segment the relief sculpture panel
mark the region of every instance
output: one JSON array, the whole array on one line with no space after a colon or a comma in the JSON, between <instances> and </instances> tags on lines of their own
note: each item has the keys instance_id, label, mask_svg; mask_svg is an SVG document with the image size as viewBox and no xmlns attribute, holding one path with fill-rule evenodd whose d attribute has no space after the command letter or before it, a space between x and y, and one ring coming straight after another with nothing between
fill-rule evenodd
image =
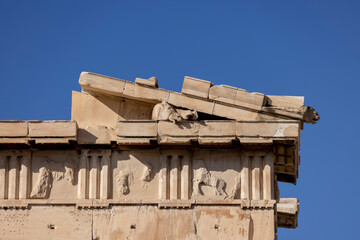
<instances>
[{"instance_id":1,"label":"relief sculpture panel","mask_svg":"<svg viewBox=\"0 0 360 240\"><path fill-rule=\"evenodd\" d=\"M32 154L32 186L30 196L30 198L39 199L76 199L76 187L77 183L76 174L79 156L76 151L34 151Z\"/></svg>"},{"instance_id":2,"label":"relief sculpture panel","mask_svg":"<svg viewBox=\"0 0 360 240\"><path fill-rule=\"evenodd\" d=\"M111 172L113 177L112 180L112 195L113 199L122 200L120 199L143 200L157 200L156 192L158 191L157 179L160 166L159 161L159 155L157 151L153 150L138 150L136 151L113 151L112 158Z\"/></svg>"}]
</instances>

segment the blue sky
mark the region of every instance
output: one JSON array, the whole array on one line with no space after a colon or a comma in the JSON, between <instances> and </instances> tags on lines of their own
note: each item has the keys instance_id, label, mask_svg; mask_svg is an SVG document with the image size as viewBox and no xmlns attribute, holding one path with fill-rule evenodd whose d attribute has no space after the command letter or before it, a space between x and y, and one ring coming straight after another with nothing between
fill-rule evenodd
<instances>
[{"instance_id":1,"label":"blue sky","mask_svg":"<svg viewBox=\"0 0 360 240\"><path fill-rule=\"evenodd\" d=\"M281 197L297 197L300 201L299 227L295 230L279 229L278 239L360 239L360 212L357 202L360 198L359 175L360 163L358 150L359 118L358 94L360 71L360 1L307 0L241 1L101 1L0 1L0 70L1 76L0 101L1 105L0 120L17 119L70 119L71 109L71 90L79 91L78 78L82 71L94 72L132 81L137 77L147 78L153 76L158 76L160 87L180 92L184 75L210 80L215 84L225 84L271 95L284 95L305 96L305 103L317 109L321 117L318 124L305 126L302 133L300 177L297 185L280 184Z\"/></svg>"}]
</instances>

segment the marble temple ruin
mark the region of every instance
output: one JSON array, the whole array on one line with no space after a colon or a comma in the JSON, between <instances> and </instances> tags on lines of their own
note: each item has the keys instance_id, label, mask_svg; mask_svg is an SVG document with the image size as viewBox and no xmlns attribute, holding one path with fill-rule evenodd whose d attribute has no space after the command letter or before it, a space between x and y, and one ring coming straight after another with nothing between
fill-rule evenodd
<instances>
[{"instance_id":1,"label":"marble temple ruin","mask_svg":"<svg viewBox=\"0 0 360 240\"><path fill-rule=\"evenodd\" d=\"M313 108L304 105L304 97L266 95L226 85L214 85L210 82L190 77L185 77L181 93L159 89L157 78L143 79L138 78L131 82L87 72L82 72L79 82L83 91L72 93L71 121L0 121L0 239L98 239L170 239L204 240L213 239L269 240L278 239L277 228L296 228L299 209L297 198L280 198L278 181L296 184L299 166L300 132L304 123L315 123L320 117Z\"/></svg>"}]
</instances>

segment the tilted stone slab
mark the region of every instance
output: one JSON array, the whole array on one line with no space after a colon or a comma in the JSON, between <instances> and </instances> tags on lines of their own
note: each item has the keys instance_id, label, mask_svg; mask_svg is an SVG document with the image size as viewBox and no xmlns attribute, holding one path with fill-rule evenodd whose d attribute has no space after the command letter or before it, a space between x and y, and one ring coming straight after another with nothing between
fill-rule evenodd
<instances>
[{"instance_id":1,"label":"tilted stone slab","mask_svg":"<svg viewBox=\"0 0 360 240\"><path fill-rule=\"evenodd\" d=\"M208 114L212 114L215 102L210 102L195 98L192 98L185 95L173 92L171 92L169 96L168 103L174 106L186 108L192 110L196 110L199 112L207 113Z\"/></svg>"},{"instance_id":2,"label":"tilted stone slab","mask_svg":"<svg viewBox=\"0 0 360 240\"><path fill-rule=\"evenodd\" d=\"M250 93L246 91L242 90L238 89L240 90L237 90L235 100L235 105L258 110L261 110L262 106L263 106L264 100L265 95L261 93Z\"/></svg>"},{"instance_id":3,"label":"tilted stone slab","mask_svg":"<svg viewBox=\"0 0 360 240\"><path fill-rule=\"evenodd\" d=\"M304 113L300 109L287 106L292 104L291 97L284 98L272 96L277 105L271 106L264 106L265 102L265 95L261 93L250 93L245 90L224 85L216 86L212 86L211 82L190 77L185 77L183 89L181 94L154 87L154 82L148 83L138 79L139 84L96 74L84 72L80 77L79 83L85 91L132 99L156 104L157 102L165 101L177 107L185 108L209 114L236 120L238 121L247 120L256 120L295 119L303 120ZM300 103L296 99L296 108Z\"/></svg>"},{"instance_id":4,"label":"tilted stone slab","mask_svg":"<svg viewBox=\"0 0 360 240\"><path fill-rule=\"evenodd\" d=\"M167 101L169 97L169 91L167 91L162 89L154 88L143 86L130 82L126 82L125 88L124 91L124 96L125 96L132 99L145 101L146 102L157 103L163 101Z\"/></svg>"},{"instance_id":5,"label":"tilted stone slab","mask_svg":"<svg viewBox=\"0 0 360 240\"><path fill-rule=\"evenodd\" d=\"M79 79L79 83L83 89L102 93L107 94L118 96L122 94L123 93L126 81L115 78L105 76L87 72L82 72Z\"/></svg>"},{"instance_id":6,"label":"tilted stone slab","mask_svg":"<svg viewBox=\"0 0 360 240\"><path fill-rule=\"evenodd\" d=\"M203 80L191 77L186 76L184 79L182 90L182 93L195 96L204 98L208 98L209 94L209 90L212 84L210 81Z\"/></svg>"},{"instance_id":7,"label":"tilted stone slab","mask_svg":"<svg viewBox=\"0 0 360 240\"><path fill-rule=\"evenodd\" d=\"M223 102L231 104L235 104L235 100L237 89L236 87L233 87L225 85L215 85L210 88L209 95L209 99L211 99L217 101Z\"/></svg>"}]
</instances>

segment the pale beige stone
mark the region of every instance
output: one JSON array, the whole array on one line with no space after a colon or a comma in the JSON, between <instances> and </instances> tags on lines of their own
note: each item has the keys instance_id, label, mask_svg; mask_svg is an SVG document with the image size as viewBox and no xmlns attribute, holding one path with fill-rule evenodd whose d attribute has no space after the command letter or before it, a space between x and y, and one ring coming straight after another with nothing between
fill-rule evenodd
<instances>
[{"instance_id":1,"label":"pale beige stone","mask_svg":"<svg viewBox=\"0 0 360 240\"><path fill-rule=\"evenodd\" d=\"M80 128L86 129L86 127L94 125L112 127L110 128L116 129L118 120L150 120L152 112L153 105L149 105L148 103L140 103L136 101L130 100L121 100L105 96L96 96L96 97L86 93L81 93L73 91L72 100L72 120L75 120Z\"/></svg>"},{"instance_id":2,"label":"pale beige stone","mask_svg":"<svg viewBox=\"0 0 360 240\"><path fill-rule=\"evenodd\" d=\"M207 121L199 122L198 125L199 128L198 133L200 137L219 137L223 138L228 137L235 137L236 127L235 121L223 121L209 120Z\"/></svg>"},{"instance_id":3,"label":"pale beige stone","mask_svg":"<svg viewBox=\"0 0 360 240\"><path fill-rule=\"evenodd\" d=\"M215 103L214 106L213 111L210 113L217 116L219 116L230 119L234 119L238 121L255 120L259 119L260 114L256 112L253 112L239 108L235 107L231 107L223 104ZM264 115L264 119L268 117Z\"/></svg>"},{"instance_id":4,"label":"pale beige stone","mask_svg":"<svg viewBox=\"0 0 360 240\"><path fill-rule=\"evenodd\" d=\"M210 81L203 80L191 77L186 76L184 79L182 90L181 92L185 94L191 95L204 98L208 98L209 94L209 90L212 84Z\"/></svg>"},{"instance_id":5,"label":"pale beige stone","mask_svg":"<svg viewBox=\"0 0 360 240\"><path fill-rule=\"evenodd\" d=\"M124 90L124 94L126 97L138 100L141 100L146 102L155 103L163 101L167 101L169 96L169 92L165 90L156 88L150 88L132 83L130 82L126 82L125 88Z\"/></svg>"},{"instance_id":6,"label":"pale beige stone","mask_svg":"<svg viewBox=\"0 0 360 240\"><path fill-rule=\"evenodd\" d=\"M7 181L6 174L8 167L8 160L6 156L4 155L0 155L0 200L3 199L7 198Z\"/></svg>"},{"instance_id":7,"label":"pale beige stone","mask_svg":"<svg viewBox=\"0 0 360 240\"><path fill-rule=\"evenodd\" d=\"M237 90L235 98L235 105L241 106L246 108L257 109L255 110L260 110L264 104L264 99L265 95L260 93L250 93L239 89L240 90Z\"/></svg>"},{"instance_id":8,"label":"pale beige stone","mask_svg":"<svg viewBox=\"0 0 360 240\"><path fill-rule=\"evenodd\" d=\"M272 106L287 108L300 109L304 104L304 97L302 96L283 96L267 95L267 96L270 100Z\"/></svg>"},{"instance_id":9,"label":"pale beige stone","mask_svg":"<svg viewBox=\"0 0 360 240\"><path fill-rule=\"evenodd\" d=\"M93 96L85 93L81 93L73 91L72 94L72 119L78 123L79 128L85 128L88 126L96 125L105 126L116 128L117 121L121 119L119 115L119 111L121 103L110 98L104 97L100 97L96 98Z\"/></svg>"},{"instance_id":10,"label":"pale beige stone","mask_svg":"<svg viewBox=\"0 0 360 240\"><path fill-rule=\"evenodd\" d=\"M212 113L214 106L214 102L210 102L203 100L189 97L185 95L177 93L173 93L171 92L169 96L168 103L169 103L174 106L181 107L189 109L195 109L199 112L207 113L208 114L212 114Z\"/></svg>"},{"instance_id":11,"label":"pale beige stone","mask_svg":"<svg viewBox=\"0 0 360 240\"><path fill-rule=\"evenodd\" d=\"M29 123L22 121L0 121L0 137L25 137L28 135L27 124Z\"/></svg>"},{"instance_id":12,"label":"pale beige stone","mask_svg":"<svg viewBox=\"0 0 360 240\"><path fill-rule=\"evenodd\" d=\"M135 81L136 84L147 86L151 87L158 88L158 79L156 77L152 77L148 79L146 79L136 78Z\"/></svg>"},{"instance_id":13,"label":"pale beige stone","mask_svg":"<svg viewBox=\"0 0 360 240\"><path fill-rule=\"evenodd\" d=\"M157 137L158 131L158 125L156 121L130 121L132 122L126 121L119 121L118 123L117 132L117 136L122 137Z\"/></svg>"},{"instance_id":14,"label":"pale beige stone","mask_svg":"<svg viewBox=\"0 0 360 240\"><path fill-rule=\"evenodd\" d=\"M194 122L188 122L176 125L171 122L165 121L159 121L158 124L158 134L161 136L174 136L185 137L198 136L198 131L199 127L198 123Z\"/></svg>"},{"instance_id":15,"label":"pale beige stone","mask_svg":"<svg viewBox=\"0 0 360 240\"><path fill-rule=\"evenodd\" d=\"M169 160L168 160L169 158L170 157L165 154L164 154L160 156L161 167L159 171L159 188L158 186L159 192L158 190L160 200L164 200L167 199L167 192L168 176Z\"/></svg>"},{"instance_id":16,"label":"pale beige stone","mask_svg":"<svg viewBox=\"0 0 360 240\"><path fill-rule=\"evenodd\" d=\"M298 213L299 209L299 202L297 198L280 198L280 200L277 204L277 208L278 212L282 213L291 214L293 215Z\"/></svg>"},{"instance_id":17,"label":"pale beige stone","mask_svg":"<svg viewBox=\"0 0 360 240\"><path fill-rule=\"evenodd\" d=\"M210 88L209 95L209 99L213 99L213 100L227 103L231 104L235 104L235 99L237 91L237 88L225 85L215 85Z\"/></svg>"},{"instance_id":18,"label":"pale beige stone","mask_svg":"<svg viewBox=\"0 0 360 240\"><path fill-rule=\"evenodd\" d=\"M181 164L181 184L180 188L181 192L181 199L185 200L189 199L190 195L190 157L188 154L184 154L184 156L181 156L180 160Z\"/></svg>"},{"instance_id":19,"label":"pale beige stone","mask_svg":"<svg viewBox=\"0 0 360 240\"><path fill-rule=\"evenodd\" d=\"M179 189L180 191L179 185L180 185L179 181L180 181L179 177L180 171L180 165L179 158L176 157L172 157L170 160L170 176L169 180L170 184L170 197L169 195L170 200L179 199L180 194Z\"/></svg>"},{"instance_id":20,"label":"pale beige stone","mask_svg":"<svg viewBox=\"0 0 360 240\"><path fill-rule=\"evenodd\" d=\"M294 198L280 198L279 202L277 204L277 219L278 225L279 227L288 228L296 228L298 224L298 220L299 204L298 199Z\"/></svg>"},{"instance_id":21,"label":"pale beige stone","mask_svg":"<svg viewBox=\"0 0 360 240\"><path fill-rule=\"evenodd\" d=\"M77 198L80 199L86 199L88 195L87 192L87 185L88 185L87 181L87 177L89 165L89 161L87 154L89 150L82 150L81 156L80 159L78 174L78 187Z\"/></svg>"},{"instance_id":22,"label":"pale beige stone","mask_svg":"<svg viewBox=\"0 0 360 240\"><path fill-rule=\"evenodd\" d=\"M86 72L82 72L79 79L79 83L83 89L112 95L119 96L123 93L126 82L126 81L119 79L105 76L93 73Z\"/></svg>"},{"instance_id":23,"label":"pale beige stone","mask_svg":"<svg viewBox=\"0 0 360 240\"><path fill-rule=\"evenodd\" d=\"M304 106L302 97L265 96L259 93L250 93L245 90L224 85L214 86L208 81L185 77L182 93L176 93L157 88L157 79L136 79L135 83L84 72L79 79L84 92L73 92L72 121L0 121L0 190L0 221L6 224L6 228L0 228L0 235L5 239L21 239L27 236L37 239L232 239L267 240L282 239L275 234L278 227L296 228L299 209L297 199L280 199L277 181L296 183L299 167L300 132L304 122L314 123L320 119L314 108Z\"/></svg>"},{"instance_id":24,"label":"pale beige stone","mask_svg":"<svg viewBox=\"0 0 360 240\"><path fill-rule=\"evenodd\" d=\"M134 138L128 137L117 137L117 141L116 141L118 145L124 146L129 145L129 146L133 145L137 146L142 145L151 145L152 142L155 142L159 140L156 138L140 137L142 138L132 137Z\"/></svg>"},{"instance_id":25,"label":"pale beige stone","mask_svg":"<svg viewBox=\"0 0 360 240\"><path fill-rule=\"evenodd\" d=\"M249 185L250 180L250 176L251 170L250 166L251 162L249 160L248 156L243 156L242 163L242 167L240 175L241 183L241 188L240 197L241 199L250 200L250 183Z\"/></svg>"},{"instance_id":26,"label":"pale beige stone","mask_svg":"<svg viewBox=\"0 0 360 240\"><path fill-rule=\"evenodd\" d=\"M8 189L8 198L11 199L17 199L18 197L17 192L18 194L18 183L19 165L19 161L17 156L15 155L14 155L10 157L9 161L8 184L9 182Z\"/></svg>"},{"instance_id":27,"label":"pale beige stone","mask_svg":"<svg viewBox=\"0 0 360 240\"><path fill-rule=\"evenodd\" d=\"M261 156L252 156L251 155L250 160L252 163L252 170L251 174L252 178L251 182L252 188L251 193L252 191L252 200L260 200L261 198L261 193L262 185L261 187L262 170L261 168L262 164L262 160L263 160Z\"/></svg>"},{"instance_id":28,"label":"pale beige stone","mask_svg":"<svg viewBox=\"0 0 360 240\"><path fill-rule=\"evenodd\" d=\"M88 127L78 129L78 135L77 142L80 144L110 144L112 140L113 141L116 141L116 133L114 129L110 127L104 126L100 126L97 125L93 126L86 126Z\"/></svg>"},{"instance_id":29,"label":"pale beige stone","mask_svg":"<svg viewBox=\"0 0 360 240\"><path fill-rule=\"evenodd\" d=\"M153 109L152 116L152 120L159 121L159 120L164 121L171 121L174 123L179 122L183 120L182 116L171 106L167 103L167 102L163 101L162 102L155 105Z\"/></svg>"},{"instance_id":30,"label":"pale beige stone","mask_svg":"<svg viewBox=\"0 0 360 240\"><path fill-rule=\"evenodd\" d=\"M31 165L30 152L27 152L21 157L20 162L19 182L19 199L24 199L28 198L29 193L30 179L30 169Z\"/></svg>"},{"instance_id":31,"label":"pale beige stone","mask_svg":"<svg viewBox=\"0 0 360 240\"><path fill-rule=\"evenodd\" d=\"M110 194L109 187L110 189L110 169L111 161L110 157L111 151L104 151L104 153L100 160L101 160L100 179L100 187L99 185L100 191L100 199L108 199Z\"/></svg>"},{"instance_id":32,"label":"pale beige stone","mask_svg":"<svg viewBox=\"0 0 360 240\"><path fill-rule=\"evenodd\" d=\"M264 157L263 162L263 170L262 177L263 183L262 181L263 187L263 199L266 200L270 200L275 198L274 193L274 178L273 173L274 175L274 171L273 167L274 163L272 156L273 155L268 154Z\"/></svg>"},{"instance_id":33,"label":"pale beige stone","mask_svg":"<svg viewBox=\"0 0 360 240\"><path fill-rule=\"evenodd\" d=\"M299 137L300 126L298 122L236 122L236 135L239 137L255 137L259 136L264 137L291 137L295 138Z\"/></svg>"},{"instance_id":34,"label":"pale beige stone","mask_svg":"<svg viewBox=\"0 0 360 240\"><path fill-rule=\"evenodd\" d=\"M49 193L50 181L50 170L46 167L41 167L39 171L39 177L30 195L31 198L48 198Z\"/></svg>"},{"instance_id":35,"label":"pale beige stone","mask_svg":"<svg viewBox=\"0 0 360 240\"><path fill-rule=\"evenodd\" d=\"M29 137L76 137L77 135L77 125L75 121L47 121L45 122L29 122Z\"/></svg>"}]
</instances>

